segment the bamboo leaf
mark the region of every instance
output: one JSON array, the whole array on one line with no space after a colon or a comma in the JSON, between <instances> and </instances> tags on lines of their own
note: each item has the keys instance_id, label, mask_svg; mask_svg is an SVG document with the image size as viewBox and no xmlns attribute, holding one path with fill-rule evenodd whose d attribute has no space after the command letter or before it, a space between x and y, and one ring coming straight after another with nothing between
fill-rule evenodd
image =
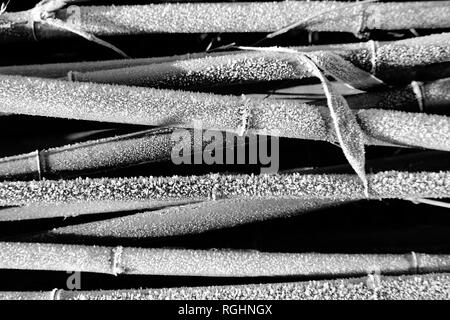
<instances>
[{"instance_id":1,"label":"bamboo leaf","mask_svg":"<svg viewBox=\"0 0 450 320\"><path fill-rule=\"evenodd\" d=\"M340 147L341 147L347 160L360 178L364 186L366 196L368 196L369 190L368 182L365 171L365 165L364 134L356 120L355 116L349 107L347 102L344 97L335 91L331 84L322 73L313 60L310 60L315 76L319 78L324 88L325 93L327 97L328 105ZM333 65L326 69L328 71L333 69ZM304 56L310 59L309 54Z\"/></svg>"},{"instance_id":2,"label":"bamboo leaf","mask_svg":"<svg viewBox=\"0 0 450 320\"><path fill-rule=\"evenodd\" d=\"M298 69L304 69L304 63L314 76L320 80L324 89L330 114L338 142L342 149L346 158L361 180L364 186L366 196L368 197L368 183L365 172L365 156L364 143L365 139L364 134L356 120L355 116L348 105L348 103L342 95L335 91L331 84L326 78L313 59L319 58L325 71L329 73L335 73L345 75L346 79L354 84L357 83L369 86L373 85L372 78L365 78L360 81L361 71L355 67L345 71L341 63L342 59L333 55L322 55L320 58L313 53L301 53L291 49L275 48L270 48L265 51L284 52L292 54L299 62ZM241 47L242 49L253 50L265 50L257 48ZM330 61L325 57L330 57L332 61Z\"/></svg>"}]
</instances>

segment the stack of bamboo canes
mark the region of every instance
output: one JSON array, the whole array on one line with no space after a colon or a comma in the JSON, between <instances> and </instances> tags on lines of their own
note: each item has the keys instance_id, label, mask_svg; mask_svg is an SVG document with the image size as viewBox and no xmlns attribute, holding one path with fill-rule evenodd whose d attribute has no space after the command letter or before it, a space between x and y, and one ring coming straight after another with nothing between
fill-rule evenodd
<instances>
[{"instance_id":1,"label":"stack of bamboo canes","mask_svg":"<svg viewBox=\"0 0 450 320\"><path fill-rule=\"evenodd\" d=\"M157 248L150 241L189 236L193 237L278 220L288 221L325 212L341 214L343 205L371 207L373 200L423 203L439 213L437 206L449 208L450 188L450 32L450 1L394 2L360 1L211 2L151 3L144 5L93 6L87 1L43 1L26 11L5 10L0 15L0 42L3 47L42 41L70 41L77 35L128 58L107 60L41 64L4 65L0 67L0 122L11 116L61 118L82 121L140 126L131 133L26 150L0 158L0 225L16 230L0 240L0 270L69 271L148 276L227 277L301 277L307 281L256 285L122 290L69 292L62 289L45 292L0 291L0 299L164 299L268 298L279 299L370 299L449 298L448 277L450 270L449 246L433 253L412 249L403 253L390 253L381 247L376 255L364 252L334 253L332 243L325 253L299 253L294 243L288 252L265 252L263 246L256 251L219 248L201 250L194 248ZM338 145L345 161L336 165L282 168L277 173L254 175L235 169L196 175L187 167L181 176L168 176L163 166L175 166L171 161L180 130L189 136L188 147L193 158L201 154L211 141L201 140L205 132L221 139L215 153L258 148L252 137L270 136L294 146L294 142L310 143L311 154L319 144ZM211 51L156 57L129 58L126 49L110 43L117 36L135 38L158 34L261 33L261 39L256 46L234 44ZM299 30L334 33L337 38L348 32L366 39L353 43L300 46L288 35ZM386 35L404 30L420 36L391 40L372 37L375 32ZM267 41L276 42L280 34L293 42L289 47L261 46ZM303 99L297 90L307 91L318 85L321 93L313 99ZM290 91L293 99L277 99L274 95L281 89ZM19 231L22 223L33 224L32 232ZM374 160L366 148L384 154ZM156 177L147 175L148 166L160 172ZM338 85L351 87L352 95L345 94ZM327 153L311 155L315 159L328 157ZM123 174L127 170L139 173L134 176ZM225 141L230 134L238 143ZM215 170L202 162L202 168Z\"/></svg>"}]
</instances>

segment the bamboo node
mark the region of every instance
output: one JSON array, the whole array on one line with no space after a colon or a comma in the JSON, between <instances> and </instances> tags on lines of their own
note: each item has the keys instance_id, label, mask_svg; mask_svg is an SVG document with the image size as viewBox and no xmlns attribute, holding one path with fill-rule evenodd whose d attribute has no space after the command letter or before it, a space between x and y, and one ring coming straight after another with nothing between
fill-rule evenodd
<instances>
[{"instance_id":1,"label":"bamboo node","mask_svg":"<svg viewBox=\"0 0 450 320\"><path fill-rule=\"evenodd\" d=\"M241 118L241 123L239 128L238 129L238 135L240 136L244 136L247 132L249 128L250 119L251 113L251 109L250 105L251 101L245 95L241 95L241 99L242 103L238 111Z\"/></svg>"},{"instance_id":2,"label":"bamboo node","mask_svg":"<svg viewBox=\"0 0 450 320\"><path fill-rule=\"evenodd\" d=\"M368 41L369 51L370 49L371 68L371 74L375 76L376 76L377 68L377 44L379 44L375 41L372 40Z\"/></svg>"},{"instance_id":3,"label":"bamboo node","mask_svg":"<svg viewBox=\"0 0 450 320\"><path fill-rule=\"evenodd\" d=\"M55 289L51 290L50 295L50 300L60 300L60 295L62 290L57 288L53 288Z\"/></svg>"},{"instance_id":4,"label":"bamboo node","mask_svg":"<svg viewBox=\"0 0 450 320\"><path fill-rule=\"evenodd\" d=\"M121 260L122 256L123 248L122 246L118 246L111 249L111 270L113 275L117 275L121 273L123 270L121 266Z\"/></svg>"},{"instance_id":5,"label":"bamboo node","mask_svg":"<svg viewBox=\"0 0 450 320\"><path fill-rule=\"evenodd\" d=\"M71 82L75 82L76 81L75 77L75 73L77 73L73 71L69 71L67 74L67 81Z\"/></svg>"},{"instance_id":6,"label":"bamboo node","mask_svg":"<svg viewBox=\"0 0 450 320\"><path fill-rule=\"evenodd\" d=\"M216 174L212 174L211 177L214 180L209 194L209 199L213 200L214 201L222 198L221 183L220 179L220 175Z\"/></svg>"},{"instance_id":7,"label":"bamboo node","mask_svg":"<svg viewBox=\"0 0 450 320\"><path fill-rule=\"evenodd\" d=\"M361 9L360 24L358 29L355 33L355 36L361 39L363 39L367 38L369 34L366 30L367 30L367 22L368 16L366 10L366 6L363 5Z\"/></svg>"},{"instance_id":8,"label":"bamboo node","mask_svg":"<svg viewBox=\"0 0 450 320\"><path fill-rule=\"evenodd\" d=\"M373 291L372 295L372 299L374 300L378 300L378 293L382 286L381 277L381 273L379 268L376 268L373 272L369 273L368 274L366 279L365 280L365 284L369 289Z\"/></svg>"},{"instance_id":9,"label":"bamboo node","mask_svg":"<svg viewBox=\"0 0 450 320\"><path fill-rule=\"evenodd\" d=\"M424 100L422 88L422 83L416 81L412 81L411 83L411 87L414 93L418 103L418 105L420 112L424 112Z\"/></svg>"},{"instance_id":10,"label":"bamboo node","mask_svg":"<svg viewBox=\"0 0 450 320\"><path fill-rule=\"evenodd\" d=\"M419 268L418 259L416 253L413 251L411 251L411 270L413 273L417 273L419 272Z\"/></svg>"},{"instance_id":11,"label":"bamboo node","mask_svg":"<svg viewBox=\"0 0 450 320\"><path fill-rule=\"evenodd\" d=\"M36 150L35 152L36 166L38 178L38 180L42 180L43 176L43 171L42 154L39 150Z\"/></svg>"}]
</instances>

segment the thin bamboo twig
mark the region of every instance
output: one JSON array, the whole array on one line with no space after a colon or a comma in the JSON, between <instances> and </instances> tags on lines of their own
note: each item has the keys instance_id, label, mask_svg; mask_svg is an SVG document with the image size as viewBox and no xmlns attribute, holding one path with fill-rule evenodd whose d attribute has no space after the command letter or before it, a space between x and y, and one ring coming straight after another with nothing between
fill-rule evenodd
<instances>
[{"instance_id":1,"label":"thin bamboo twig","mask_svg":"<svg viewBox=\"0 0 450 320\"><path fill-rule=\"evenodd\" d=\"M228 200L209 201L193 204L185 205L138 213L127 216L57 228L36 235L21 237L21 241L41 242L50 239L60 241L66 236L72 238L77 237L127 239L144 239L185 235L190 234L196 234L212 230L234 227L240 225L277 218L286 218L338 205L344 202L330 200L268 199L226 199ZM0 211L0 222L2 219L2 211Z\"/></svg>"},{"instance_id":2,"label":"thin bamboo twig","mask_svg":"<svg viewBox=\"0 0 450 320\"><path fill-rule=\"evenodd\" d=\"M0 206L16 206L40 203L59 203L91 201L178 200L183 201L187 200L192 201L228 199L282 198L353 200L391 198L443 198L450 197L450 175L449 171L435 172L419 172L415 173L391 171L367 175L370 188L369 198L364 193L364 188L356 175L302 175L297 173L284 175L275 174L271 175L224 175L212 174L203 176L171 177L108 178L64 180L48 180L24 182L0 182Z\"/></svg>"},{"instance_id":3,"label":"thin bamboo twig","mask_svg":"<svg viewBox=\"0 0 450 320\"><path fill-rule=\"evenodd\" d=\"M94 291L87 291L56 289L49 291L0 292L0 299L5 300L446 300L450 299L450 273L430 274L399 276L382 276L370 274L364 277L357 278L293 282L216 286L164 288L158 289L102 290Z\"/></svg>"},{"instance_id":4,"label":"thin bamboo twig","mask_svg":"<svg viewBox=\"0 0 450 320\"><path fill-rule=\"evenodd\" d=\"M450 203L446 202L433 200L427 199L412 198L410 199L405 199L417 204L418 203L428 204L429 205L441 207L450 209Z\"/></svg>"},{"instance_id":5,"label":"thin bamboo twig","mask_svg":"<svg viewBox=\"0 0 450 320\"><path fill-rule=\"evenodd\" d=\"M0 76L1 112L109 122L164 126L193 127L200 122L203 128L234 132L238 133L259 134L328 141L337 141L328 109L289 101L251 99L232 96L223 96L199 93L88 83L73 83L48 79L26 78L14 76ZM358 110L356 116L366 136L365 144L410 146L448 151L450 147L450 118L442 116L400 112L387 110Z\"/></svg>"},{"instance_id":6,"label":"thin bamboo twig","mask_svg":"<svg viewBox=\"0 0 450 320\"><path fill-rule=\"evenodd\" d=\"M432 255L414 252L400 255L390 254L330 254L304 253L273 253L253 251L233 250L145 249L147 248L90 246L32 243L8 242L0 242L0 269L38 270L59 271L75 271L114 274L189 276L218 277L299 276L359 276L374 272L386 274L395 274L437 272L441 273L450 271L450 255Z\"/></svg>"},{"instance_id":7,"label":"thin bamboo twig","mask_svg":"<svg viewBox=\"0 0 450 320\"><path fill-rule=\"evenodd\" d=\"M288 80L293 80L312 77L311 73L306 66L292 59L292 54L277 52L282 49L266 48L260 48L259 51L214 55L203 57L170 61L158 64L141 64L136 66L114 69L86 72L69 72L68 79L74 81L79 81L144 86L172 89L182 89L209 90L211 86L221 86L235 84ZM353 65L357 68L370 73L385 82L395 84L408 83L414 80L429 80L435 78L441 78L450 76L450 33L440 34L399 41L395 41L381 44L371 41L359 45L324 51L305 50L300 46L299 52L308 52L317 64L333 75L343 76ZM347 67L340 66L345 62L351 62ZM339 56L343 61L336 61ZM335 69L338 73L332 74Z\"/></svg>"},{"instance_id":8,"label":"thin bamboo twig","mask_svg":"<svg viewBox=\"0 0 450 320\"><path fill-rule=\"evenodd\" d=\"M335 9L304 25L303 29L310 31L324 31L360 33L370 30L430 29L450 27L450 23L447 17L450 15L450 6L448 1L381 3L362 4L350 7L347 3L323 1L287 1L282 2L218 3L191 3L124 6L99 6L79 7L79 15L73 23L79 30L100 36L158 33L194 33L217 32L273 32L299 21L299 17L308 17L313 12L322 12L329 9ZM3 14L2 23L10 28L1 28L0 38L4 41L32 38L31 29L27 24L14 24L15 21L29 21L27 12ZM34 29L38 39L50 38L61 35L58 30L44 24L37 24ZM58 10L57 15L62 21L71 20L72 13L65 10Z\"/></svg>"},{"instance_id":9,"label":"thin bamboo twig","mask_svg":"<svg viewBox=\"0 0 450 320\"><path fill-rule=\"evenodd\" d=\"M66 77L68 72L72 71L77 72L85 72L125 68L153 64L171 62L175 61L193 59L241 53L241 51L234 51L230 52L217 52L211 53L207 52L191 53L180 55L157 57L126 59L119 59L95 61L76 62L23 65L5 66L0 66L0 74L9 75L15 75L30 76L48 78L61 78ZM322 50L329 50L338 51L346 49L357 48L361 47L362 43L352 43L348 44L322 45L294 47L296 50L304 52Z\"/></svg>"},{"instance_id":10,"label":"thin bamboo twig","mask_svg":"<svg viewBox=\"0 0 450 320\"><path fill-rule=\"evenodd\" d=\"M58 29L66 30L83 38L90 41L107 48L117 53L121 56L125 58L130 58L126 53L117 47L108 42L97 37L87 32L78 29L58 19L48 17L50 18L42 19L43 23L49 25Z\"/></svg>"},{"instance_id":11,"label":"thin bamboo twig","mask_svg":"<svg viewBox=\"0 0 450 320\"><path fill-rule=\"evenodd\" d=\"M374 173L389 170L405 170L407 167L407 171L429 171L433 170L435 171L447 167L447 162L450 161L450 155L448 152L434 151L423 151L415 153L410 153L403 155L398 155L379 158L371 159L366 162L366 170ZM339 164L339 165L309 168L297 168L280 171L281 174L297 173L306 174L334 174L351 173L352 169L349 164Z\"/></svg>"}]
</instances>

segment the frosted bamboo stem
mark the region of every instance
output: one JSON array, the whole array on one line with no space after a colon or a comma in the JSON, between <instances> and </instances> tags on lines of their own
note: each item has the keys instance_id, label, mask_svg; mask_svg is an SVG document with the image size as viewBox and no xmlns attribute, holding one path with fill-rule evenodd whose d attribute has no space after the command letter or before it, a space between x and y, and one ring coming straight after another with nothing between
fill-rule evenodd
<instances>
[{"instance_id":1,"label":"frosted bamboo stem","mask_svg":"<svg viewBox=\"0 0 450 320\"><path fill-rule=\"evenodd\" d=\"M450 274L444 273L442 274L431 274L399 276L389 276L369 275L358 278L293 282L218 286L164 288L158 289L105 290L91 291L72 291L61 289L55 289L51 291L0 292L0 299L5 300L134 300L314 300L442 300L450 300Z\"/></svg>"},{"instance_id":2,"label":"frosted bamboo stem","mask_svg":"<svg viewBox=\"0 0 450 320\"><path fill-rule=\"evenodd\" d=\"M12 206L42 203L66 203L88 201L97 201L174 200L185 201L238 198L244 199L265 198L331 199L352 200L390 198L441 198L450 197L450 175L449 171L433 172L408 172L388 171L379 173L367 175L369 183L369 197L365 197L363 186L356 175L347 174L339 175L335 174L325 175L280 174L264 175L226 175L212 174L203 176L171 177L108 178L64 180L54 180L7 182L0 182L0 205L7 206Z\"/></svg>"},{"instance_id":3,"label":"frosted bamboo stem","mask_svg":"<svg viewBox=\"0 0 450 320\"><path fill-rule=\"evenodd\" d=\"M279 2L219 3L196 3L158 4L127 6L102 6L78 7L74 13L72 8L57 11L57 17L63 21L68 21L81 31L102 36L159 33L194 33L217 32L273 32L303 20L308 21L300 28L311 31L327 31L360 33L372 30L433 29L450 27L450 6L449 1L376 3L347 6L349 3L324 1L285 1ZM20 13L5 13L0 20L7 27L1 28L0 39L11 41L19 39L34 39L29 22L29 12ZM45 24L37 23L34 34L38 40L68 34ZM309 21L307 17L322 11L328 12Z\"/></svg>"},{"instance_id":4,"label":"frosted bamboo stem","mask_svg":"<svg viewBox=\"0 0 450 320\"><path fill-rule=\"evenodd\" d=\"M191 53L180 55L130 59L118 59L95 61L74 62L62 63L36 64L5 66L0 66L0 74L9 75L17 75L38 77L51 78L62 78L67 76L68 72L72 71L79 72L85 72L125 68L152 64L156 64L184 60L202 58L213 56L229 55L243 52L241 51L234 51L230 52L205 52ZM363 45L359 43L352 43L348 44L322 45L294 47L295 49L304 52L320 50L325 50L340 51L345 49L358 48Z\"/></svg>"},{"instance_id":5,"label":"frosted bamboo stem","mask_svg":"<svg viewBox=\"0 0 450 320\"><path fill-rule=\"evenodd\" d=\"M410 153L403 155L398 155L367 160L366 165L367 171L374 172L378 172L386 170L401 170L407 167L409 172L424 170L428 171L433 170L438 170L446 167L447 162L450 161L450 154L446 152L436 151L422 151L415 153ZM348 173L353 171L349 164L339 164L337 165L323 167L305 168L297 168L284 170L279 173L285 174L290 173L315 174L325 174Z\"/></svg>"},{"instance_id":6,"label":"frosted bamboo stem","mask_svg":"<svg viewBox=\"0 0 450 320\"><path fill-rule=\"evenodd\" d=\"M0 242L0 269L5 269L63 271L76 271L113 274L157 275L181 276L229 277L290 276L359 276L374 272L379 272L385 274L395 274L437 272L450 272L450 255L432 255L414 252L401 255L389 254L336 254L298 253L273 253L253 251L219 250L159 249L153 249L126 247L110 247L12 242Z\"/></svg>"},{"instance_id":7,"label":"frosted bamboo stem","mask_svg":"<svg viewBox=\"0 0 450 320\"><path fill-rule=\"evenodd\" d=\"M134 133L68 145L0 159L0 180L28 180L32 179L74 177L123 168L148 163L170 160L173 147L180 141L172 139L172 134L178 129L174 128L160 128L147 130ZM210 142L202 139L202 131L190 131L191 150L196 150L198 144L202 148ZM225 136L221 131L216 133ZM219 147L225 149L226 145Z\"/></svg>"},{"instance_id":8,"label":"frosted bamboo stem","mask_svg":"<svg viewBox=\"0 0 450 320\"><path fill-rule=\"evenodd\" d=\"M105 70L119 68L124 68L155 63L161 63L200 57L204 57L207 53L194 53L190 54L170 56L166 57L157 57L128 59L121 59L93 61L58 63L22 65L6 66L0 66L0 74L29 76L51 78L58 78L65 77L69 71L74 71L83 72Z\"/></svg>"},{"instance_id":9,"label":"frosted bamboo stem","mask_svg":"<svg viewBox=\"0 0 450 320\"><path fill-rule=\"evenodd\" d=\"M150 64L107 70L88 72L69 72L68 80L77 81L143 86L171 89L182 89L209 90L211 86L220 86L236 84L294 80L313 77L308 67L301 65L291 54L269 51L243 51L237 53L171 61L163 63ZM380 44L371 41L354 47L344 47L339 50L327 50L334 52L347 61L387 83L408 83L414 80L427 80L450 76L450 33L446 33ZM310 51L310 55L316 55L317 59L327 61L327 52L319 51ZM333 70L340 67L331 65Z\"/></svg>"},{"instance_id":10,"label":"frosted bamboo stem","mask_svg":"<svg viewBox=\"0 0 450 320\"><path fill-rule=\"evenodd\" d=\"M337 141L328 109L290 101L253 99L243 97L214 95L208 94L90 83L75 83L46 79L11 76L0 76L0 112L97 121L162 126L194 127L200 123L202 128L243 133L281 136L295 138L328 141ZM395 145L425 148L450 151L450 117L374 109L357 111L356 116L366 136L366 145Z\"/></svg>"}]
</instances>

